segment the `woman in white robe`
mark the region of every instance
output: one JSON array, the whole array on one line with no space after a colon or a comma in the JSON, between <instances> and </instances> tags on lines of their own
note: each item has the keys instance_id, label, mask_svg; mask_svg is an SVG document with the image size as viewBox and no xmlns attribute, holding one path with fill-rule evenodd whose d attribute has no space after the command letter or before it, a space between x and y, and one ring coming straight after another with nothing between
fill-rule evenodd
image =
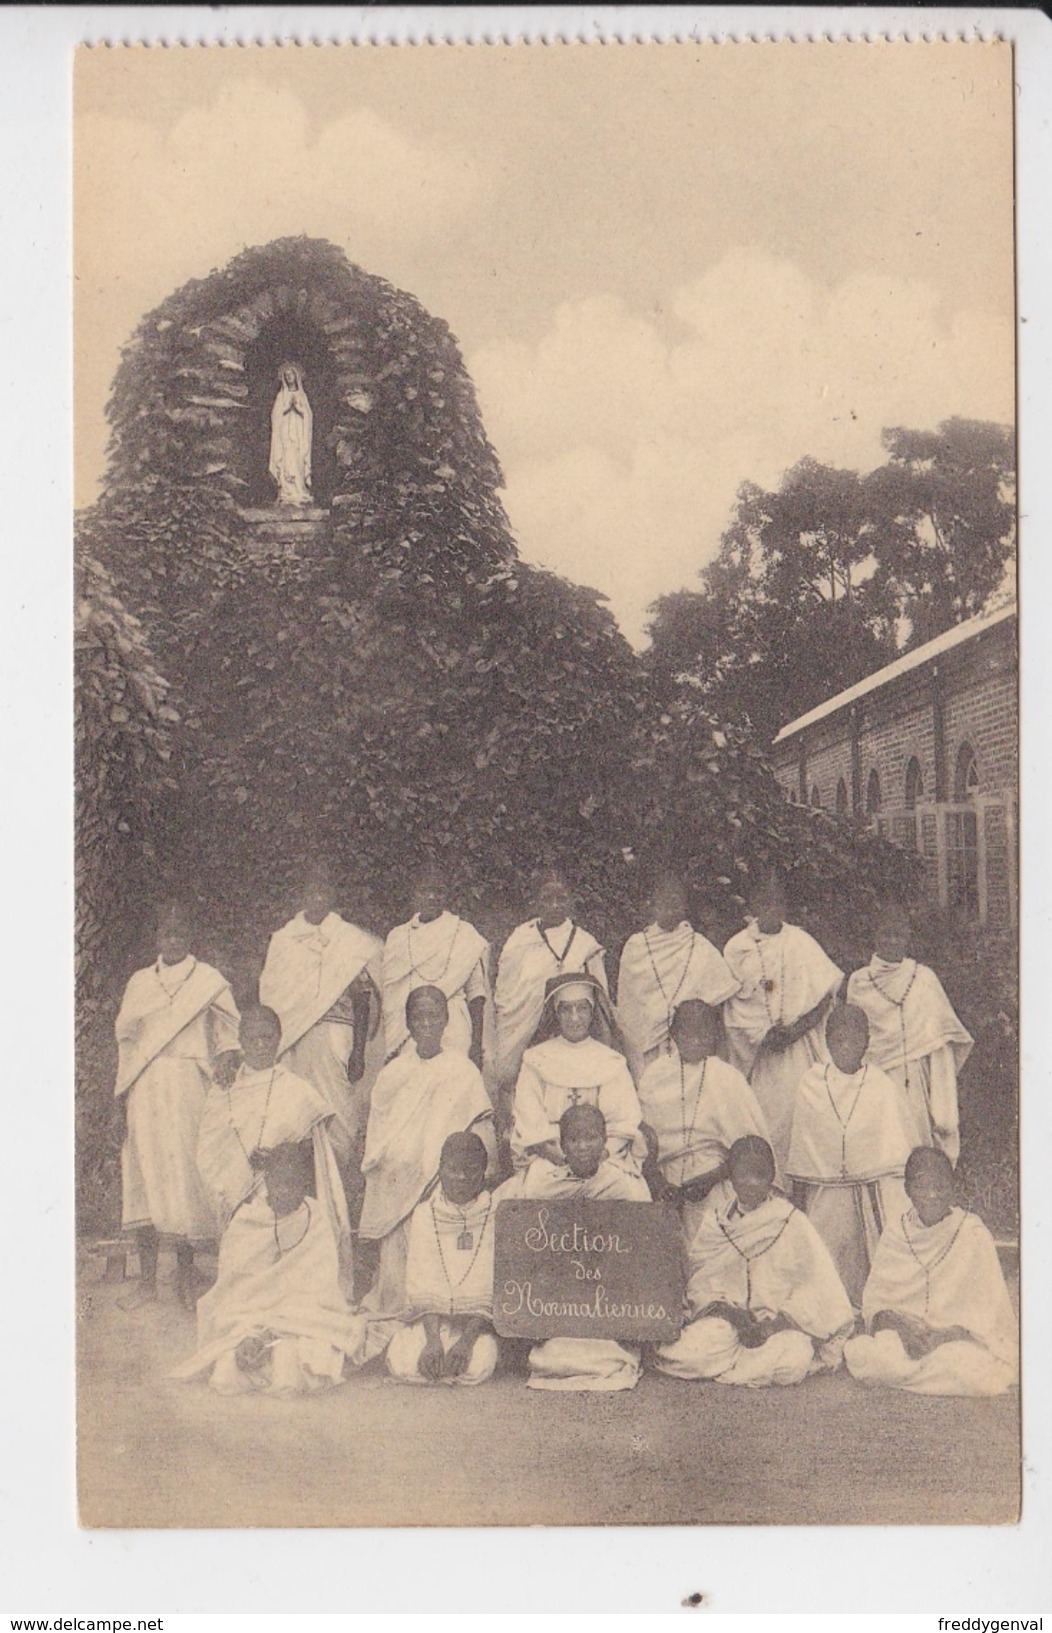
<instances>
[{"instance_id":1,"label":"woman in white robe","mask_svg":"<svg viewBox=\"0 0 1052 1633\"><path fill-rule=\"evenodd\" d=\"M728 940L723 956L741 989L724 1004L724 1016L732 1063L749 1079L766 1121L779 1172L785 1171L796 1087L812 1064L826 1058L823 1021L844 976L815 940L801 928L785 922L785 893L777 876L767 876L753 895L748 927Z\"/></svg>"},{"instance_id":2,"label":"woman in white robe","mask_svg":"<svg viewBox=\"0 0 1052 1633\"><path fill-rule=\"evenodd\" d=\"M309 1393L341 1383L346 1365L362 1359L365 1319L353 1314L341 1287L339 1249L327 1214L314 1197L309 1147L285 1144L258 1160L264 1183L233 1212L220 1244L217 1281L197 1305L198 1349L170 1375L186 1381L209 1373L210 1387L222 1394L257 1392L279 1395Z\"/></svg>"},{"instance_id":3,"label":"woman in white robe","mask_svg":"<svg viewBox=\"0 0 1052 1633\"><path fill-rule=\"evenodd\" d=\"M279 388L271 413L270 475L276 485L278 504L311 505L313 414L303 383L299 365L286 361L279 370Z\"/></svg>"},{"instance_id":4,"label":"woman in white robe","mask_svg":"<svg viewBox=\"0 0 1052 1633\"><path fill-rule=\"evenodd\" d=\"M690 1243L699 1224L709 1191L726 1177L726 1160L735 1141L749 1134L768 1140L766 1123L753 1091L741 1073L715 1053L720 1033L718 1014L700 999L687 999L679 1004L673 1017L669 1051L660 1051L644 1070L638 1089L644 1125L653 1132L657 1147L654 1175L646 1168L655 1198L670 1200L680 1209L685 1242Z\"/></svg>"},{"instance_id":5,"label":"woman in white robe","mask_svg":"<svg viewBox=\"0 0 1052 1633\"><path fill-rule=\"evenodd\" d=\"M666 874L657 881L646 902L646 928L628 938L622 951L617 988L617 1014L631 1069L638 1086L645 1068L664 1050L668 1051L672 1017L680 1004L696 998L716 1010L739 991L739 983L717 948L692 927L687 917L686 892L680 879Z\"/></svg>"},{"instance_id":6,"label":"woman in white robe","mask_svg":"<svg viewBox=\"0 0 1052 1633\"><path fill-rule=\"evenodd\" d=\"M365 1121L366 1045L379 1029L382 943L374 936L341 918L333 909L333 888L327 876L319 873L306 882L301 911L271 937L259 985L260 1001L277 1013L283 1025L279 1058L290 1071L310 1081L325 1097L335 1112L330 1134L340 1167L346 1171Z\"/></svg>"},{"instance_id":7,"label":"woman in white robe","mask_svg":"<svg viewBox=\"0 0 1052 1633\"><path fill-rule=\"evenodd\" d=\"M973 1040L956 1015L936 974L929 968L906 956L911 925L907 909L894 906L883 909L876 926L874 955L866 968L853 972L848 981L847 999L865 1010L870 1026L869 1058L906 1091L914 1132L914 1144L936 1144L956 1166L960 1151L957 1080L973 1046Z\"/></svg>"},{"instance_id":8,"label":"woman in white robe","mask_svg":"<svg viewBox=\"0 0 1052 1633\"><path fill-rule=\"evenodd\" d=\"M450 891L444 871L433 863L424 865L413 884L413 917L391 930L384 946L382 970L382 994L386 1047L389 1060L407 1044L406 1004L411 992L424 985L440 989L447 1000L449 1017L441 1048L467 1055L481 1072L486 1050L484 1041L490 1003L489 944L473 926L445 906Z\"/></svg>"},{"instance_id":9,"label":"woman in white robe","mask_svg":"<svg viewBox=\"0 0 1052 1633\"><path fill-rule=\"evenodd\" d=\"M384 1357L389 1374L403 1383L474 1386L491 1378L500 1354L492 1323L496 1197L484 1186L490 1153L475 1132L449 1134L444 1142L439 1162L439 1183L415 1209L410 1222L406 1271L406 1321L394 1334Z\"/></svg>"},{"instance_id":10,"label":"woman in white robe","mask_svg":"<svg viewBox=\"0 0 1052 1633\"><path fill-rule=\"evenodd\" d=\"M573 919L573 898L562 875L553 869L534 877L535 916L517 927L508 938L500 954L494 992L496 1035L496 1081L499 1092L509 1094L513 1091L523 1056L539 1025L548 980L561 973L586 971L595 977L607 992L604 950L596 939Z\"/></svg>"},{"instance_id":11,"label":"woman in white robe","mask_svg":"<svg viewBox=\"0 0 1052 1633\"><path fill-rule=\"evenodd\" d=\"M225 976L190 955L189 926L184 912L173 907L160 915L157 962L131 976L117 1017L118 1069L115 1094L125 1100L127 1130L121 1153L123 1228L136 1234L141 1273L137 1288L120 1302L126 1310L156 1299L159 1236L176 1238L178 1298L191 1309L196 1296L193 1278L193 1241L215 1239L219 1223L197 1169L196 1152L199 1127L216 1061L237 1046L238 1012Z\"/></svg>"},{"instance_id":12,"label":"woman in white robe","mask_svg":"<svg viewBox=\"0 0 1052 1633\"><path fill-rule=\"evenodd\" d=\"M236 1211L264 1184L258 1158L280 1145L308 1143L313 1151L314 1195L327 1219L339 1253L341 1284L348 1299L354 1294L350 1224L344 1189L329 1134L334 1112L316 1088L276 1061L281 1032L280 1020L270 1009L262 1006L247 1010L241 1021L240 1040L243 1062L230 1085L210 1087L201 1119L197 1148L198 1168L224 1229Z\"/></svg>"},{"instance_id":13,"label":"woman in white robe","mask_svg":"<svg viewBox=\"0 0 1052 1633\"><path fill-rule=\"evenodd\" d=\"M735 1142L728 1159L729 1176L710 1194L689 1251L690 1277L687 1290L688 1322L677 1339L655 1350L658 1370L686 1380L710 1379L744 1387L796 1384L815 1371L838 1367L845 1341L854 1330L854 1313L825 1245L806 1217L774 1189L774 1161L769 1143L752 1134Z\"/></svg>"},{"instance_id":14,"label":"woman in white robe","mask_svg":"<svg viewBox=\"0 0 1052 1633\"><path fill-rule=\"evenodd\" d=\"M859 1381L927 1395L992 1396L1003 1393L1018 1380L1018 1325L991 1233L978 1217L953 1205L953 1173L946 1153L923 1146L910 1154L904 1180L910 1208L888 1220L875 1253L861 1305L867 1332L852 1338L845 1347L845 1363Z\"/></svg>"},{"instance_id":15,"label":"woman in white robe","mask_svg":"<svg viewBox=\"0 0 1052 1633\"><path fill-rule=\"evenodd\" d=\"M516 1168L524 1168L535 1155L545 1156L557 1163L564 1159L559 1140L559 1120L569 1106L583 1103L599 1107L606 1121L608 1154L635 1176L647 1149L640 1129L641 1115L636 1091L624 1056L595 1035L617 1036L605 991L596 977L583 973L565 973L548 981L537 1040L525 1051L516 1086L512 1112L511 1155Z\"/></svg>"},{"instance_id":16,"label":"woman in white robe","mask_svg":"<svg viewBox=\"0 0 1052 1633\"><path fill-rule=\"evenodd\" d=\"M365 1179L365 1197L358 1231L362 1239L380 1243L376 1280L362 1303L374 1318L402 1317L406 1307L406 1267L410 1220L415 1209L437 1182L442 1147L448 1135L469 1130L479 1135L488 1150L491 1166L496 1167L496 1145L491 1104L478 1069L462 1052L446 1049L442 1042L448 1015L447 1001L439 988L415 988L407 1003L408 1045L382 1069L373 1088L362 1168Z\"/></svg>"},{"instance_id":17,"label":"woman in white robe","mask_svg":"<svg viewBox=\"0 0 1052 1633\"><path fill-rule=\"evenodd\" d=\"M825 1241L853 1305L858 1309L876 1245L886 1220L903 1210L905 1203L902 1177L913 1142L904 1092L877 1067L864 1059L869 1036L865 1013L850 1004L833 1009L827 1024L828 1059L811 1067L798 1086L786 1171L793 1185L793 1196Z\"/></svg>"}]
</instances>

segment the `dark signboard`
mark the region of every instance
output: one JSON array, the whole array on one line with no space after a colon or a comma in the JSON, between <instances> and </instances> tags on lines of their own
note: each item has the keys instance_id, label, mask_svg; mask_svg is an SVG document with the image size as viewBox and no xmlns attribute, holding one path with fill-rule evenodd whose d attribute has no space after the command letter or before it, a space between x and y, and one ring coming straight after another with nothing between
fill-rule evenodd
<instances>
[{"instance_id":1,"label":"dark signboard","mask_svg":"<svg viewBox=\"0 0 1052 1633\"><path fill-rule=\"evenodd\" d=\"M678 1334L683 1320L684 1276L682 1234L678 1217L671 1209L656 1203L581 1201L540 1202L508 1201L499 1203L496 1218L494 1296L494 1325L499 1335L541 1340L556 1336L668 1341Z\"/></svg>"}]
</instances>

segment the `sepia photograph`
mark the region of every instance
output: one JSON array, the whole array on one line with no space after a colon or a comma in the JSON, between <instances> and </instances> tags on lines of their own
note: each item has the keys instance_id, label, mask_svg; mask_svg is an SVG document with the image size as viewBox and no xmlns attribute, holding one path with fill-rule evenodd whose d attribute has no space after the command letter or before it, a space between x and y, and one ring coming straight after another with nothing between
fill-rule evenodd
<instances>
[{"instance_id":1,"label":"sepia photograph","mask_svg":"<svg viewBox=\"0 0 1052 1633\"><path fill-rule=\"evenodd\" d=\"M83 1528L1013 1526L1020 1518L1019 884L1015 168L1012 43L949 38L558 43L80 46L73 69L77 1491Z\"/></svg>"}]
</instances>

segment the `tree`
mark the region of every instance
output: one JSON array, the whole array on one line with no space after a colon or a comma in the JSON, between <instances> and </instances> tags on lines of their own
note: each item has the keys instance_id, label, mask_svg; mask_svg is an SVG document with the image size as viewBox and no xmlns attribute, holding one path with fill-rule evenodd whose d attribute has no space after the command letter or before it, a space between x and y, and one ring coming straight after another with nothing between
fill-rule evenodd
<instances>
[{"instance_id":1,"label":"tree","mask_svg":"<svg viewBox=\"0 0 1052 1633\"><path fill-rule=\"evenodd\" d=\"M681 675L689 675L703 696L727 716L751 724L760 741L770 741L782 724L885 662L889 653L890 609L873 587L873 530L865 506L863 485L856 472L833 469L806 458L791 470L775 493L746 482L739 492L735 517L723 536L718 556L702 573L703 591L666 597L655 604L649 665L667 696Z\"/></svg>"},{"instance_id":2,"label":"tree","mask_svg":"<svg viewBox=\"0 0 1052 1633\"><path fill-rule=\"evenodd\" d=\"M1014 541L1013 437L1009 428L955 419L928 433L897 428L884 434L889 460L866 477L805 459L788 472L774 493L747 482L739 492L736 512L714 560L701 572L702 589L663 597L652 607L650 671L666 700L689 688L730 718L751 723L761 741L769 741L783 724L890 661L902 647L918 645L980 611L1009 583Z\"/></svg>"},{"instance_id":3,"label":"tree","mask_svg":"<svg viewBox=\"0 0 1052 1633\"><path fill-rule=\"evenodd\" d=\"M865 479L866 502L877 538L875 588L894 605L896 616L908 630L907 646L919 645L961 621L977 615L1002 586L1013 560L1015 536L1015 484L1014 439L1012 428L953 417L931 432L895 428L883 433L890 459Z\"/></svg>"}]
</instances>

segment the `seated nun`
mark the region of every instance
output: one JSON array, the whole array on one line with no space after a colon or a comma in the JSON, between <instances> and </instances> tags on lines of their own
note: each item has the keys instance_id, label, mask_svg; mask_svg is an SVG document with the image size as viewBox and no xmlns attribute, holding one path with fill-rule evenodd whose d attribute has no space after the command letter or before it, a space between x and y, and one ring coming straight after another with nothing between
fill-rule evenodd
<instances>
[{"instance_id":1,"label":"seated nun","mask_svg":"<svg viewBox=\"0 0 1052 1633\"><path fill-rule=\"evenodd\" d=\"M605 1119L608 1155L628 1172L636 1175L647 1148L640 1130L641 1113L635 1088L624 1056L611 1043L617 1036L609 1001L600 981L586 971L555 976L547 982L541 1020L532 1045L524 1053L515 1091L510 1151L516 1169L522 1169L539 1156L558 1166L566 1162L559 1135L559 1120L570 1105L587 1104L598 1107Z\"/></svg>"}]
</instances>

